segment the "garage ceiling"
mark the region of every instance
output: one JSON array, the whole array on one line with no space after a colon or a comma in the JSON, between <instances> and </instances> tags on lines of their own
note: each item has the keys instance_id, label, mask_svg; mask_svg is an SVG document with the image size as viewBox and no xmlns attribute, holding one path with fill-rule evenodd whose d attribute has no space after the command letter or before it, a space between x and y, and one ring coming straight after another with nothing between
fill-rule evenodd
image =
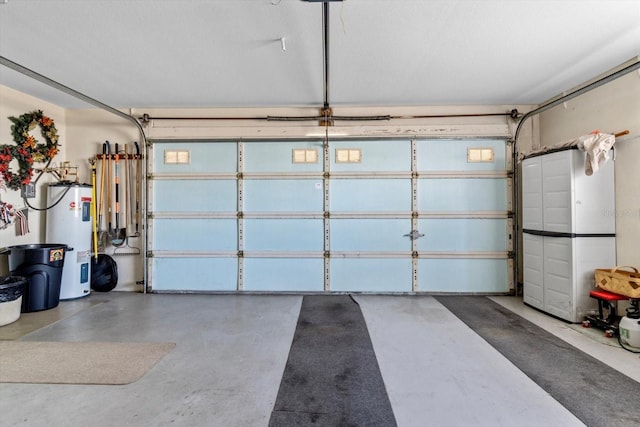
<instances>
[{"instance_id":1,"label":"garage ceiling","mask_svg":"<svg viewBox=\"0 0 640 427\"><path fill-rule=\"evenodd\" d=\"M322 106L323 98L322 3L295 0L0 0L0 55L116 108L288 106ZM332 106L350 106L512 104L538 104L640 54L640 0L531 0L347 0L330 3L329 101ZM0 65L0 83L69 108L84 108L89 105L49 88L6 67Z\"/></svg>"}]
</instances>

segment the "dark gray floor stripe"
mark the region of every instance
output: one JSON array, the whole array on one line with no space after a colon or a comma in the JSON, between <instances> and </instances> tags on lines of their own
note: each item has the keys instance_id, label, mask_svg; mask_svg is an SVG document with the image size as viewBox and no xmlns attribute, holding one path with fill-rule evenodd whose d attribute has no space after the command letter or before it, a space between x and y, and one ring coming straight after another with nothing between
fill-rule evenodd
<instances>
[{"instance_id":1,"label":"dark gray floor stripe","mask_svg":"<svg viewBox=\"0 0 640 427\"><path fill-rule=\"evenodd\" d=\"M486 297L468 296L440 296L436 299L496 349L589 427L640 426L640 383L635 381L542 329Z\"/></svg>"},{"instance_id":2,"label":"dark gray floor stripe","mask_svg":"<svg viewBox=\"0 0 640 427\"><path fill-rule=\"evenodd\" d=\"M269 426L385 426L397 426L366 325L359 307L349 296L336 295L304 296L295 333Z\"/></svg>"}]
</instances>

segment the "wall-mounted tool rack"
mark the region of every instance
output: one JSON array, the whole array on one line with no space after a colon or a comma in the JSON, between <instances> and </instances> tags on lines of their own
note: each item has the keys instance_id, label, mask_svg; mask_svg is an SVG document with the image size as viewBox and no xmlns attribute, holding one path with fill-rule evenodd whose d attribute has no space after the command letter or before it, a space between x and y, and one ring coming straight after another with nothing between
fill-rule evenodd
<instances>
[{"instance_id":1,"label":"wall-mounted tool rack","mask_svg":"<svg viewBox=\"0 0 640 427\"><path fill-rule=\"evenodd\" d=\"M122 160L126 159L131 160L142 160L144 155L140 154L141 155L135 154L127 154L129 155L121 154L98 154L93 158L96 160L103 160L101 159L110 160L117 160L115 159Z\"/></svg>"}]
</instances>

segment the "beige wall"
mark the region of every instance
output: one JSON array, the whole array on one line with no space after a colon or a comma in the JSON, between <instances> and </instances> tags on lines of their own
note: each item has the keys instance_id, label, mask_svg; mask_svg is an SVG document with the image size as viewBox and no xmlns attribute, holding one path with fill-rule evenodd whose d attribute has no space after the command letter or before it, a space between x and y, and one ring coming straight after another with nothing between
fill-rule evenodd
<instances>
[{"instance_id":1,"label":"beige wall","mask_svg":"<svg viewBox=\"0 0 640 427\"><path fill-rule=\"evenodd\" d=\"M614 133L624 130L629 130L631 134L618 138L615 145L616 206L603 206L603 215L616 215L617 253L617 264L640 267L640 88L640 72L636 71L618 79L545 112L540 115L540 140L542 145L551 145L577 137L595 130L610 133Z\"/></svg>"},{"instance_id":2,"label":"beige wall","mask_svg":"<svg viewBox=\"0 0 640 427\"><path fill-rule=\"evenodd\" d=\"M122 144L140 140L137 128L130 122L120 117L102 110L94 109L67 110L67 138L72 148L68 153L66 160L79 167L80 182L91 182L89 159L102 153L102 146L105 141L109 141L114 151L115 143ZM127 234L132 236L123 246L116 248L112 246L106 246L105 253L113 255L118 265L118 284L115 290L137 290L143 288L136 286L136 281L143 281L143 258L139 256L119 256L138 252L127 247L139 248L142 253L142 237L133 237L133 230ZM102 172L102 162L97 160L97 191L101 190L100 180ZM108 232L108 221L105 217L98 229L103 232ZM113 162L111 162L112 180L111 178L112 195L114 190L114 171ZM120 161L120 173L124 184L124 163ZM115 227L115 207L113 211L112 222ZM121 197L124 201L125 190L121 187ZM124 221L126 212L122 212L120 222Z\"/></svg>"},{"instance_id":3,"label":"beige wall","mask_svg":"<svg viewBox=\"0 0 640 427\"><path fill-rule=\"evenodd\" d=\"M67 110L67 134L71 149L66 156L66 160L80 167L80 181L90 183L90 167L88 159L102 153L102 144L107 140L112 144L139 141L139 135L136 127L131 123L115 115L102 110L94 109Z\"/></svg>"},{"instance_id":4,"label":"beige wall","mask_svg":"<svg viewBox=\"0 0 640 427\"><path fill-rule=\"evenodd\" d=\"M12 144L11 127L12 123L7 117L21 115L38 109L54 119L59 135L60 151L50 166L54 167L65 161L69 161L72 167L77 167L78 181L84 183L91 183L89 158L101 152L104 140L123 143L139 139L137 128L128 121L98 109L68 110L4 86L0 86L0 144ZM0 247L45 242L46 224L46 213L29 208L28 215L30 233L24 236L17 236L14 223L0 232ZM141 257L123 257L118 260L119 268L119 282L118 289L130 290L135 289L135 282L143 278ZM45 173L38 182L36 190L36 198L27 201L36 208L46 207L46 184L57 180L50 174ZM12 204L17 210L26 206L19 192L12 190L4 191L0 190L0 200ZM6 257L0 257L0 275L8 275L8 268ZM33 134L40 143L42 139L35 130ZM36 167L44 167L44 164L36 164ZM120 252L126 252L124 247Z\"/></svg>"},{"instance_id":5,"label":"beige wall","mask_svg":"<svg viewBox=\"0 0 640 427\"><path fill-rule=\"evenodd\" d=\"M35 110L42 110L44 114L52 118L60 136L59 142L60 146L60 152L54 159L52 165L63 161L70 148L66 136L66 111L62 108L0 85L0 145L14 145L11 129L12 123L8 117L17 117ZM15 225L11 224L8 228L0 231L0 247L38 243L43 243L45 235L45 214L29 208L28 217L29 233L23 236L16 236ZM36 198L27 200L31 205L38 208L44 207L46 202L46 184L53 179L49 174L44 174L37 184L36 191ZM19 191L9 190L5 191L0 190L0 200L12 204L16 210L26 207ZM6 275L8 270L6 263L6 257L0 257L0 275ZM33 133L39 143L45 143L38 130ZM35 168L44 167L44 164L34 164ZM38 176L34 173L34 178Z\"/></svg>"}]
</instances>

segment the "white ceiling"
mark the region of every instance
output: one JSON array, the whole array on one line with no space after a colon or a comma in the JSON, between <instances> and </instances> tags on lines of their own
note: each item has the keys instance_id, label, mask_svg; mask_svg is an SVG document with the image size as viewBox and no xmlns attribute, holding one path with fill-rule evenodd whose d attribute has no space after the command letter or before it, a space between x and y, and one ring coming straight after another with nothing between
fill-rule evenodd
<instances>
[{"instance_id":1,"label":"white ceiling","mask_svg":"<svg viewBox=\"0 0 640 427\"><path fill-rule=\"evenodd\" d=\"M0 55L116 108L284 106L321 106L324 100L323 85L322 4L291 0L0 0ZM347 0L330 3L329 103L333 105L405 105L538 104L640 54L640 0ZM89 106L0 65L0 83L69 108Z\"/></svg>"}]
</instances>

